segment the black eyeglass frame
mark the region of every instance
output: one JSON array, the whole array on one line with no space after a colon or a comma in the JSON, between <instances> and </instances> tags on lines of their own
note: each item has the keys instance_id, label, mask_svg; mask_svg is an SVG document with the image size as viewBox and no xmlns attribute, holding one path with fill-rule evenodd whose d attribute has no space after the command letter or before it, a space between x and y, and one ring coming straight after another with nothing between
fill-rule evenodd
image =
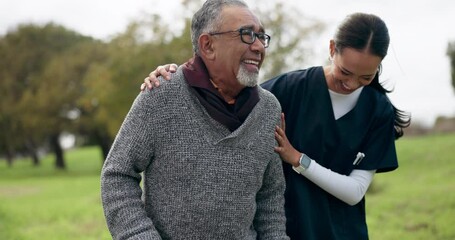
<instances>
[{"instance_id":1,"label":"black eyeglass frame","mask_svg":"<svg viewBox=\"0 0 455 240\"><path fill-rule=\"evenodd\" d=\"M242 42L250 45L254 43L257 37L265 47L263 48L267 48L270 44L271 37L267 34L259 32L260 33L255 32L251 29L245 28L240 28L236 30L227 31L223 32L209 32L209 35L213 36L214 35L219 35L229 33L233 33L238 32L240 36ZM251 41L248 41L244 39L244 35L248 35L251 37Z\"/></svg>"}]
</instances>

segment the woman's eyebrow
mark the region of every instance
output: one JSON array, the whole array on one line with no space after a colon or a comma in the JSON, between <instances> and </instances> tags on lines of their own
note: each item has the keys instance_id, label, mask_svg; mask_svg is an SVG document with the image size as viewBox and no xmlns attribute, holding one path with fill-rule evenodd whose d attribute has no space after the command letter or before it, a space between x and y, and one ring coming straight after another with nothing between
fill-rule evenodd
<instances>
[{"instance_id":1,"label":"woman's eyebrow","mask_svg":"<svg viewBox=\"0 0 455 240\"><path fill-rule=\"evenodd\" d=\"M346 69L342 66L339 66L339 67L341 70L350 74L354 74L352 72ZM362 77L370 77L375 75L375 73L372 74L360 75Z\"/></svg>"}]
</instances>

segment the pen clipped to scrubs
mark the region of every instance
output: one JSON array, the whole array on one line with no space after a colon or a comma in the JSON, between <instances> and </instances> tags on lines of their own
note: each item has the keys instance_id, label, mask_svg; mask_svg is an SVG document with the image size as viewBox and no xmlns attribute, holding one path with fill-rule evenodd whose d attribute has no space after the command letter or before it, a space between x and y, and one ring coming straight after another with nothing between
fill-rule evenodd
<instances>
[{"instance_id":1,"label":"pen clipped to scrubs","mask_svg":"<svg viewBox=\"0 0 455 240\"><path fill-rule=\"evenodd\" d=\"M353 165L357 165L360 164L360 163L365 156L365 154L361 152L358 152L358 153L355 160L354 159Z\"/></svg>"}]
</instances>

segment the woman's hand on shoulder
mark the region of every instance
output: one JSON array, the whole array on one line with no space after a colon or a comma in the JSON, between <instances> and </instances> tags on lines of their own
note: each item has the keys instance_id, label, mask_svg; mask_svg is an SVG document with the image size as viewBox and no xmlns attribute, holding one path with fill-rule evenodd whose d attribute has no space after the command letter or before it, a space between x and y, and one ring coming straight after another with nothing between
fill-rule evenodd
<instances>
[{"instance_id":1,"label":"woman's hand on shoulder","mask_svg":"<svg viewBox=\"0 0 455 240\"><path fill-rule=\"evenodd\" d=\"M285 133L285 122L284 113L282 113L281 116L281 126L276 126L275 131L275 138L279 146L275 147L275 152L277 152L280 156L282 160L292 165L297 167L300 164L299 161L301 154L301 153L294 148L290 143Z\"/></svg>"},{"instance_id":2,"label":"woman's hand on shoulder","mask_svg":"<svg viewBox=\"0 0 455 240\"><path fill-rule=\"evenodd\" d=\"M143 92L146 88L151 89L154 87L159 87L160 84L158 78L160 76L167 80L170 80L170 74L176 72L176 71L178 67L177 64L164 64L166 65L161 65L159 66L153 71L144 79L144 83L141 84L140 89Z\"/></svg>"}]
</instances>

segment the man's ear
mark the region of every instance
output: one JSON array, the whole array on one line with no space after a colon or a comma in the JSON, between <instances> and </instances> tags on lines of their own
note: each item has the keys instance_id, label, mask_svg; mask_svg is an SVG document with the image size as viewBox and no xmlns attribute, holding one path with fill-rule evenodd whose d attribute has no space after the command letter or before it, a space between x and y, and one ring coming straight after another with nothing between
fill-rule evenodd
<instances>
[{"instance_id":1,"label":"man's ear","mask_svg":"<svg viewBox=\"0 0 455 240\"><path fill-rule=\"evenodd\" d=\"M214 45L213 44L212 38L210 35L206 34L201 34L199 38L199 51L202 56L209 60L213 60L215 57Z\"/></svg>"}]
</instances>

